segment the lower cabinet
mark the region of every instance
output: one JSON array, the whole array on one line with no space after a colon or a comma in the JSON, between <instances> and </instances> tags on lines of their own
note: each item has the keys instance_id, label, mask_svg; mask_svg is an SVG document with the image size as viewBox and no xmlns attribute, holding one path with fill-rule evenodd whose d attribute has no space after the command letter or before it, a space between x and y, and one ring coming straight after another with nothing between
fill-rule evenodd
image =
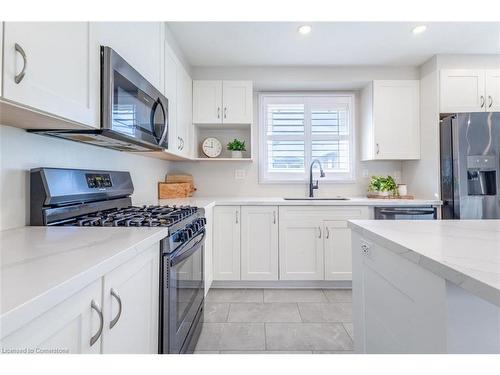
<instances>
[{"instance_id":1,"label":"lower cabinet","mask_svg":"<svg viewBox=\"0 0 500 375\"><path fill-rule=\"evenodd\" d=\"M97 354L101 352L101 336L100 331L103 323L101 303L102 287L102 281L99 279L94 282L16 331L1 340L1 350L22 349L33 350L33 353L47 353L47 352L76 354L81 353L92 353Z\"/></svg>"},{"instance_id":2,"label":"lower cabinet","mask_svg":"<svg viewBox=\"0 0 500 375\"><path fill-rule=\"evenodd\" d=\"M245 206L241 208L241 280L278 280L278 206Z\"/></svg>"},{"instance_id":3,"label":"lower cabinet","mask_svg":"<svg viewBox=\"0 0 500 375\"><path fill-rule=\"evenodd\" d=\"M352 268L351 245L351 233L346 220L328 220L323 223L325 232L324 245L325 276L325 280L352 280Z\"/></svg>"},{"instance_id":4,"label":"lower cabinet","mask_svg":"<svg viewBox=\"0 0 500 375\"><path fill-rule=\"evenodd\" d=\"M213 217L214 224L213 233L213 250L214 272L214 280L240 280L241 276L240 269L240 252L241 240L240 217L240 206L214 206Z\"/></svg>"},{"instance_id":5,"label":"lower cabinet","mask_svg":"<svg viewBox=\"0 0 500 375\"><path fill-rule=\"evenodd\" d=\"M104 353L158 353L159 273L159 244L157 243L89 285L1 340L0 347L5 350L26 348L40 353L52 351L67 353Z\"/></svg>"},{"instance_id":6,"label":"lower cabinet","mask_svg":"<svg viewBox=\"0 0 500 375\"><path fill-rule=\"evenodd\" d=\"M102 353L128 353L132 354L157 353L158 347L159 279L159 252L157 246L138 256L105 275L103 285L103 301L104 323Z\"/></svg>"}]
</instances>

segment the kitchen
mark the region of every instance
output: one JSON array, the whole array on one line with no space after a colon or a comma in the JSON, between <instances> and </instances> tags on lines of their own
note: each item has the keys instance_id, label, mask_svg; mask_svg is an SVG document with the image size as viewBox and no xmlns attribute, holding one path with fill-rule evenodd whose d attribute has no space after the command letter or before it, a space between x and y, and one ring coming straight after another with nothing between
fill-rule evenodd
<instances>
[{"instance_id":1,"label":"kitchen","mask_svg":"<svg viewBox=\"0 0 500 375\"><path fill-rule=\"evenodd\" d=\"M2 45L0 107L1 163L1 346L4 353L181 354L293 354L500 353L500 209L498 172L500 145L500 82L499 23L491 22L248 22L1 22L0 35ZM361 51L355 47L358 40L380 47Z\"/></svg>"}]
</instances>

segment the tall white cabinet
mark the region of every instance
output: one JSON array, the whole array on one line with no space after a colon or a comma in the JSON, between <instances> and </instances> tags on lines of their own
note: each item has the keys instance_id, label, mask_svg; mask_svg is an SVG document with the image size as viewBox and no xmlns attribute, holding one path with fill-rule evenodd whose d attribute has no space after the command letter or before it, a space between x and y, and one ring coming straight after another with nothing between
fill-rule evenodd
<instances>
[{"instance_id":1,"label":"tall white cabinet","mask_svg":"<svg viewBox=\"0 0 500 375\"><path fill-rule=\"evenodd\" d=\"M240 269L241 229L240 225L241 217L240 206L215 206L213 212L213 219L214 223L213 232L213 250L214 272L214 280L240 280L241 276Z\"/></svg>"},{"instance_id":2,"label":"tall white cabinet","mask_svg":"<svg viewBox=\"0 0 500 375\"><path fill-rule=\"evenodd\" d=\"M408 160L420 158L420 117L419 80L375 80L362 90L361 99L361 112L362 160Z\"/></svg>"},{"instance_id":3,"label":"tall white cabinet","mask_svg":"<svg viewBox=\"0 0 500 375\"><path fill-rule=\"evenodd\" d=\"M93 127L100 127L99 88L99 78L100 60L95 31L89 22L4 22L3 96L6 100L24 105L33 109Z\"/></svg>"},{"instance_id":4,"label":"tall white cabinet","mask_svg":"<svg viewBox=\"0 0 500 375\"><path fill-rule=\"evenodd\" d=\"M278 230L279 226L278 217L278 206L243 206L241 209L241 280L278 280Z\"/></svg>"}]
</instances>

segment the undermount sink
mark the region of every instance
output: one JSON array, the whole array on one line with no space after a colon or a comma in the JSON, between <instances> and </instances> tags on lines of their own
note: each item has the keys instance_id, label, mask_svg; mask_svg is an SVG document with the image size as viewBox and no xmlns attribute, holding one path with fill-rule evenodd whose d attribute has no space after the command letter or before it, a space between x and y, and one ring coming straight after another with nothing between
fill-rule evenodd
<instances>
[{"instance_id":1,"label":"undermount sink","mask_svg":"<svg viewBox=\"0 0 500 375\"><path fill-rule=\"evenodd\" d=\"M306 197L302 198L282 198L285 200L327 200L344 201L349 200L349 198L343 197L321 198L323 197Z\"/></svg>"}]
</instances>

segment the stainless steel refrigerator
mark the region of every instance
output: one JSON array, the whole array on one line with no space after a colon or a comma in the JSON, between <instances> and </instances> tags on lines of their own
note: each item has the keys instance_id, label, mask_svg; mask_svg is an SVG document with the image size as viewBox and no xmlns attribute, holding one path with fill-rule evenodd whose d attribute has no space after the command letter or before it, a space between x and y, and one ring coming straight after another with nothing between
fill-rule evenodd
<instances>
[{"instance_id":1,"label":"stainless steel refrigerator","mask_svg":"<svg viewBox=\"0 0 500 375\"><path fill-rule=\"evenodd\" d=\"M500 213L500 112L491 112L489 113L466 113L454 114L442 119L440 126L441 172L441 195L443 203L442 210L442 219L500 219Z\"/></svg>"}]
</instances>

